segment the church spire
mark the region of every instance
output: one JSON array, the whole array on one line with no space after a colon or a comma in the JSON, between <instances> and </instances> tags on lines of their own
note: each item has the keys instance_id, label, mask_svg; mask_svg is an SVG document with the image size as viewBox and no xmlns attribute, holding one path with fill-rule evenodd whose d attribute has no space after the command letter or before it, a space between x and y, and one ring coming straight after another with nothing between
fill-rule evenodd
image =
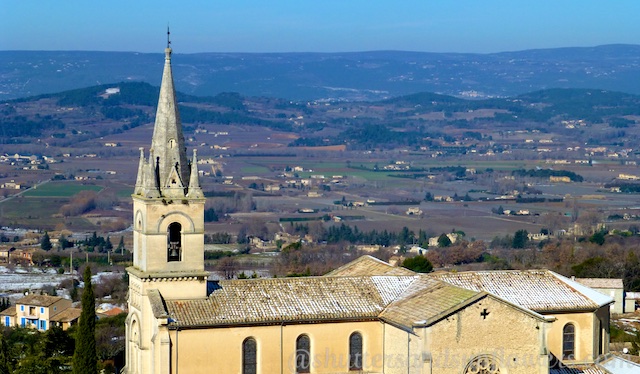
<instances>
[{"instance_id":1,"label":"church spire","mask_svg":"<svg viewBox=\"0 0 640 374\"><path fill-rule=\"evenodd\" d=\"M192 184L191 167L187 158L185 144L172 73L171 59L172 53L169 27L167 29L167 47L165 51L165 60L152 140L149 160L146 164L145 170L141 173L142 165L139 166L137 186L134 194L149 197L160 197L179 198L187 196L189 185Z\"/></svg>"}]
</instances>

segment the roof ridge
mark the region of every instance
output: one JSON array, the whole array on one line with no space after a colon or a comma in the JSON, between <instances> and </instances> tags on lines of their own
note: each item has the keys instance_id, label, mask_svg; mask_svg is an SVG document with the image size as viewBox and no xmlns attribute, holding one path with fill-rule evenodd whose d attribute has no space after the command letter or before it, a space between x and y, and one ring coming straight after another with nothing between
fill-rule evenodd
<instances>
[{"instance_id":1,"label":"roof ridge","mask_svg":"<svg viewBox=\"0 0 640 374\"><path fill-rule=\"evenodd\" d=\"M614 302L613 298L600 293L587 286L583 285L575 280L574 280L552 271L549 271L550 274L560 281L564 283L569 287L582 295L587 298L601 307L610 304Z\"/></svg>"},{"instance_id":2,"label":"roof ridge","mask_svg":"<svg viewBox=\"0 0 640 374\"><path fill-rule=\"evenodd\" d=\"M420 276L417 274L410 275L408 274L404 275L402 274L398 275L392 274L383 274L381 275L356 275L334 276L330 277L324 276L315 276L293 277L285 277L269 278L265 277L259 278L235 279L225 279L215 280L212 282L225 283L233 283L256 282L277 282L284 281L291 282L313 280L332 282L338 279L361 279L384 278L414 278Z\"/></svg>"},{"instance_id":3,"label":"roof ridge","mask_svg":"<svg viewBox=\"0 0 640 374\"><path fill-rule=\"evenodd\" d=\"M552 272L551 270L542 268L540 269L518 269L496 270L480 270L458 271L445 271L438 274L462 274L483 273L511 273L534 272L539 272L543 273L548 272Z\"/></svg>"}]
</instances>

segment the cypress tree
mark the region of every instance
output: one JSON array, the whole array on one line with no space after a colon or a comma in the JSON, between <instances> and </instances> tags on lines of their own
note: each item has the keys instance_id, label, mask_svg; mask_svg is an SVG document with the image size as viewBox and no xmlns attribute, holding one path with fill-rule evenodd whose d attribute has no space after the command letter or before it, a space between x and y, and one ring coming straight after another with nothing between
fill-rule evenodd
<instances>
[{"instance_id":1,"label":"cypress tree","mask_svg":"<svg viewBox=\"0 0 640 374\"><path fill-rule=\"evenodd\" d=\"M82 294L82 310L77 329L75 338L76 342L72 365L74 374L93 374L97 373L97 357L95 333L96 318L95 307L95 301L93 289L91 282L91 270L88 265L84 272L84 290Z\"/></svg>"}]
</instances>

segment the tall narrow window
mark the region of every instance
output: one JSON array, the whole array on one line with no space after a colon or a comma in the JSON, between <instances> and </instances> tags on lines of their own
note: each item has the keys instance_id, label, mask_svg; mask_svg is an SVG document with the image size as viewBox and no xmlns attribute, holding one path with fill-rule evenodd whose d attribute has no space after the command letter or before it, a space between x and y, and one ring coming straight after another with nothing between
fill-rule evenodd
<instances>
[{"instance_id":1,"label":"tall narrow window","mask_svg":"<svg viewBox=\"0 0 640 374\"><path fill-rule=\"evenodd\" d=\"M306 335L300 335L296 341L296 373L310 373L310 338Z\"/></svg>"},{"instance_id":2,"label":"tall narrow window","mask_svg":"<svg viewBox=\"0 0 640 374\"><path fill-rule=\"evenodd\" d=\"M571 360L575 359L575 326L570 323L564 326L563 331L563 359L567 360Z\"/></svg>"},{"instance_id":3,"label":"tall narrow window","mask_svg":"<svg viewBox=\"0 0 640 374\"><path fill-rule=\"evenodd\" d=\"M363 341L362 336L359 332L355 332L350 335L349 340L349 370L354 371L358 371L363 369Z\"/></svg>"},{"instance_id":4,"label":"tall narrow window","mask_svg":"<svg viewBox=\"0 0 640 374\"><path fill-rule=\"evenodd\" d=\"M248 338L244 340L242 347L242 374L257 374L257 344L254 338Z\"/></svg>"},{"instance_id":5,"label":"tall narrow window","mask_svg":"<svg viewBox=\"0 0 640 374\"><path fill-rule=\"evenodd\" d=\"M181 261L181 224L176 222L169 224L168 231L168 261Z\"/></svg>"},{"instance_id":6,"label":"tall narrow window","mask_svg":"<svg viewBox=\"0 0 640 374\"><path fill-rule=\"evenodd\" d=\"M603 340L604 342L603 336L605 331L602 327L602 322L599 318L597 323L598 331L598 338L597 342L598 346L598 356L602 355L603 353Z\"/></svg>"}]
</instances>

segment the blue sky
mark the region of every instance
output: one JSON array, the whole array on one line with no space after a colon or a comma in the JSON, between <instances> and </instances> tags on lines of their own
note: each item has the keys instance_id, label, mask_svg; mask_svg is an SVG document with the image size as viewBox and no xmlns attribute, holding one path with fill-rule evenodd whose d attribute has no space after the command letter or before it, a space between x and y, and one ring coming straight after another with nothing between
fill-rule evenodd
<instances>
[{"instance_id":1,"label":"blue sky","mask_svg":"<svg viewBox=\"0 0 640 374\"><path fill-rule=\"evenodd\" d=\"M166 25L170 23L174 50L178 53L213 52L325 52L393 50L482 53L573 46L591 46L617 43L640 44L640 0L597 1L591 0L327 0L318 1L298 0L126 0L3 0L0 9L0 50L87 50L157 52L164 48Z\"/></svg>"}]
</instances>

